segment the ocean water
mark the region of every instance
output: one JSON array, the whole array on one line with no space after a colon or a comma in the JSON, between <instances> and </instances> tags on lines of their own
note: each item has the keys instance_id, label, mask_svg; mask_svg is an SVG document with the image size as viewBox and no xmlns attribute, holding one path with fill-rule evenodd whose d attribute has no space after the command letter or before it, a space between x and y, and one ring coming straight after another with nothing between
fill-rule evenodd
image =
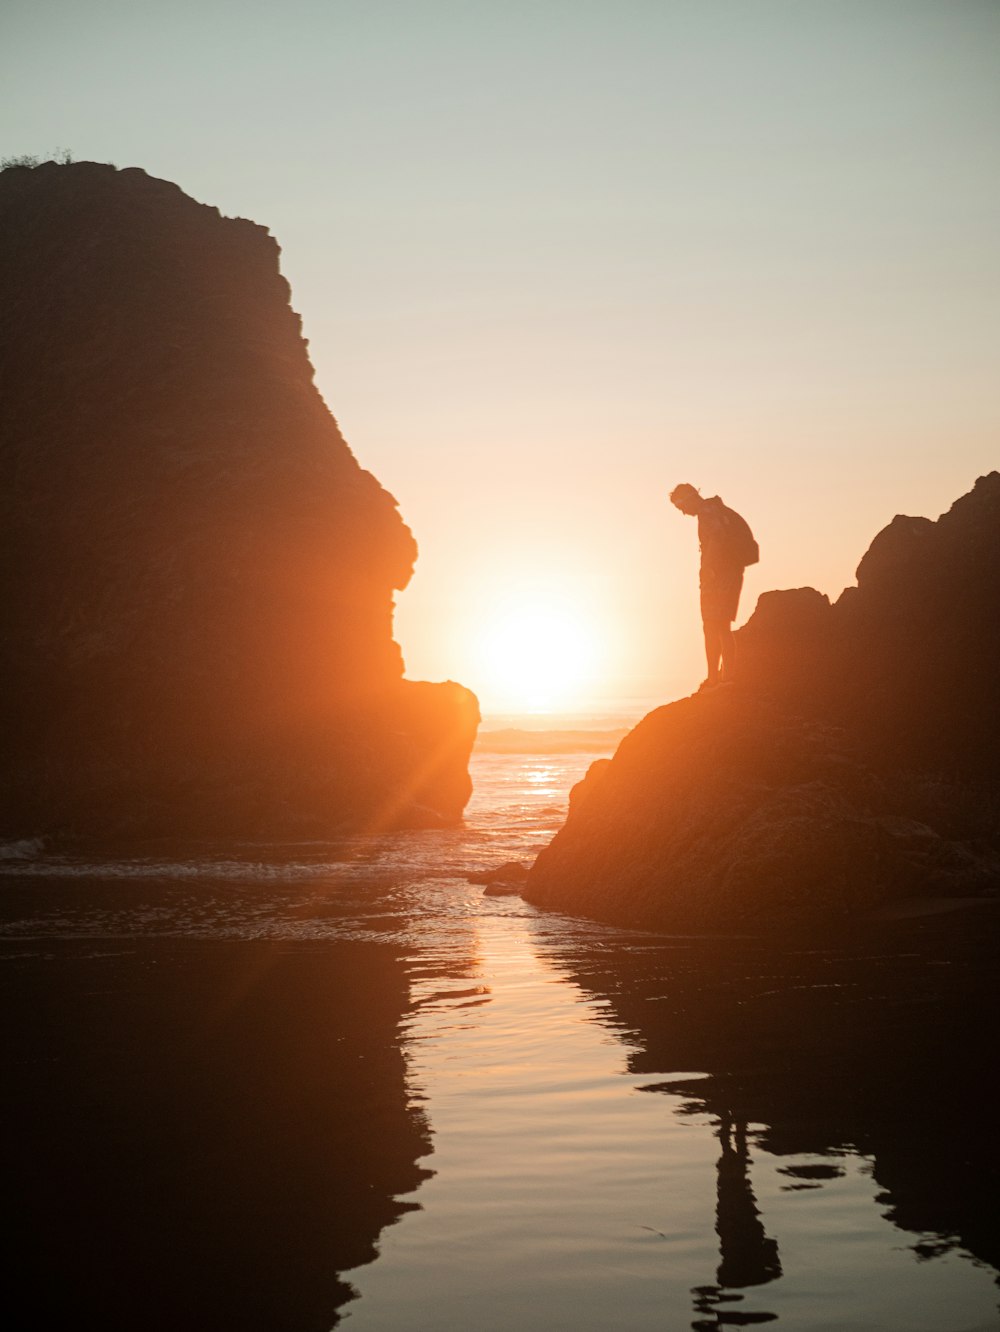
<instances>
[{"instance_id":1,"label":"ocean water","mask_svg":"<svg viewBox=\"0 0 1000 1332\"><path fill-rule=\"evenodd\" d=\"M607 720L562 738L486 740L474 758L475 794L462 828L324 843L161 846L56 854L39 843L8 844L0 856L0 932L7 1083L4 1169L11 1215L18 1219L9 1298L33 1308L35 1321L96 1315L104 1326L323 1329L343 1321L371 1332L715 1328L773 1323L801 1332L973 1332L998 1326L997 1148L989 1089L994 1056L977 1005L989 957L924 929L778 950L759 939L676 938L539 913L515 896L488 896L465 876L511 859L527 864L563 822L569 788L615 739Z\"/></svg>"}]
</instances>

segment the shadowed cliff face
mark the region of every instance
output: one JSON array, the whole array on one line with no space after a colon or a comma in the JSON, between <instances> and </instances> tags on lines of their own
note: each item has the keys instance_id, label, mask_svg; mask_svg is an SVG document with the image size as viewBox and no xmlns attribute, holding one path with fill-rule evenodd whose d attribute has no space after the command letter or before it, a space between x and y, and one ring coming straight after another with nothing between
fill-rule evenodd
<instances>
[{"instance_id":1,"label":"shadowed cliff face","mask_svg":"<svg viewBox=\"0 0 1000 1332\"><path fill-rule=\"evenodd\" d=\"M858 584L833 605L812 589L766 593L738 639L738 682L655 710L623 740L613 760L596 763L573 794L568 822L536 860L524 896L537 904L619 922L669 928L774 930L846 919L914 895L962 897L994 893L1000 880L1000 834L997 661L1000 641L1000 474L992 473L938 521L898 518L875 539L858 570Z\"/></svg>"},{"instance_id":2,"label":"shadowed cliff face","mask_svg":"<svg viewBox=\"0 0 1000 1332\"><path fill-rule=\"evenodd\" d=\"M421 804L454 819L469 795L466 762L478 717L474 698L456 685L409 687L392 633L393 595L410 577L417 548L391 497L355 460L318 392L272 236L246 219L229 219L137 169L50 164L0 173L0 290L4 319L0 373L4 546L0 583L4 616L4 748L18 777L7 822L12 832L63 825L84 830L233 829L287 824L293 810L318 826L402 816Z\"/></svg>"}]
</instances>

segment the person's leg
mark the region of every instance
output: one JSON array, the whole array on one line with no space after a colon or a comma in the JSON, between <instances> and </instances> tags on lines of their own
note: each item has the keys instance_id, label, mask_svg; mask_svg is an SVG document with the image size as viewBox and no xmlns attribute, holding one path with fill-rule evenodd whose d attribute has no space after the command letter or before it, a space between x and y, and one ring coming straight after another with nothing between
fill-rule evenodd
<instances>
[{"instance_id":1,"label":"person's leg","mask_svg":"<svg viewBox=\"0 0 1000 1332\"><path fill-rule=\"evenodd\" d=\"M705 648L707 668L706 684L713 684L719 681L720 662L722 658L722 626L718 620L708 619L703 622Z\"/></svg>"},{"instance_id":2,"label":"person's leg","mask_svg":"<svg viewBox=\"0 0 1000 1332\"><path fill-rule=\"evenodd\" d=\"M722 666L721 677L723 681L732 681L734 677L736 649L731 623L720 625L718 633L719 645L719 651Z\"/></svg>"},{"instance_id":3,"label":"person's leg","mask_svg":"<svg viewBox=\"0 0 1000 1332\"><path fill-rule=\"evenodd\" d=\"M720 652L722 660L722 680L729 683L734 679L735 673L736 647L732 627L738 613L738 608L743 582L744 570L738 569L733 571L730 589L730 599L724 611L720 637Z\"/></svg>"}]
</instances>

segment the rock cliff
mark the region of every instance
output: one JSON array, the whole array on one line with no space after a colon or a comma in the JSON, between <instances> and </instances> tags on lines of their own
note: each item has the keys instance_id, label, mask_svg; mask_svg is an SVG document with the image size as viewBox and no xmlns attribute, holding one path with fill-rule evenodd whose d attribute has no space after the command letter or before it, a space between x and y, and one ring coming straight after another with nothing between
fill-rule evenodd
<instances>
[{"instance_id":1,"label":"rock cliff","mask_svg":"<svg viewBox=\"0 0 1000 1332\"><path fill-rule=\"evenodd\" d=\"M1000 889L1000 763L997 670L1000 637L1000 473L990 473L936 522L899 516L877 536L858 568L857 583L834 603L812 589L765 593L738 639L739 682L656 709L623 740L613 760L596 763L574 793L566 825L535 861L524 896L540 905L630 924L683 929L771 930L848 918L914 896L988 895Z\"/></svg>"},{"instance_id":2,"label":"rock cliff","mask_svg":"<svg viewBox=\"0 0 1000 1332\"><path fill-rule=\"evenodd\" d=\"M467 762L479 715L474 696L456 684L407 683L392 631L393 596L410 578L417 548L391 497L353 456L318 391L273 237L249 220L227 218L138 169L48 163L0 172L0 376L3 551L0 584L4 619L2 833L288 833L458 818L470 791Z\"/></svg>"}]
</instances>

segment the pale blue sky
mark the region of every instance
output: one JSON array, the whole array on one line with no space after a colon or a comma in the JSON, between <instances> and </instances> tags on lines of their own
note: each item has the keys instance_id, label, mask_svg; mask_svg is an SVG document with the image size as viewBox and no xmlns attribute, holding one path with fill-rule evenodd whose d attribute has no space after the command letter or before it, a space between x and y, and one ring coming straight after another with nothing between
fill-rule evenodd
<instances>
[{"instance_id":1,"label":"pale blue sky","mask_svg":"<svg viewBox=\"0 0 1000 1332\"><path fill-rule=\"evenodd\" d=\"M762 589L810 583L838 594L872 535L899 510L936 515L1000 459L1000 4L981 0L621 0L617 1L291 0L284 4L7 1L0 18L0 155L68 148L77 157L141 166L227 213L254 218L276 234L322 388L356 454L396 496L422 547L415 580L400 599L397 627L411 676L454 676L489 693L475 628L533 583L568 607L589 607L601 631L612 690L670 697L700 679L694 528L665 503L674 482L687 479L743 510L761 538L762 564L750 574L744 616Z\"/></svg>"}]
</instances>

